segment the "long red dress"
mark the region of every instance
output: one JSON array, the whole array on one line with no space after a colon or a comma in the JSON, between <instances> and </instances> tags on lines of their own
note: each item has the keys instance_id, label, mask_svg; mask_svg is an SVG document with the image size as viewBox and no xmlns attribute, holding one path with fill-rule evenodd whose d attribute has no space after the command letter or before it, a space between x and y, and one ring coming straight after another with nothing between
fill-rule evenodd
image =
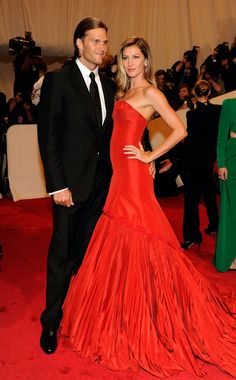
<instances>
[{"instance_id":1,"label":"long red dress","mask_svg":"<svg viewBox=\"0 0 236 380\"><path fill-rule=\"evenodd\" d=\"M114 129L111 144L111 155L113 166L113 174L109 194L104 208L104 212L98 222L82 265L77 275L73 276L64 307L64 315L62 323L62 334L69 336L74 350L83 357L90 357L114 370L135 369L141 368L161 378L183 370L199 376L205 375L201 369L201 360L214 365L236 377L236 316L232 298L221 295L218 290L196 271L189 259L183 253L175 235L155 197L153 189L153 181L149 173L149 166L137 160L129 160L123 152L123 147L128 144L137 146L148 122L128 102L121 100L116 102L114 112Z\"/></svg>"}]
</instances>

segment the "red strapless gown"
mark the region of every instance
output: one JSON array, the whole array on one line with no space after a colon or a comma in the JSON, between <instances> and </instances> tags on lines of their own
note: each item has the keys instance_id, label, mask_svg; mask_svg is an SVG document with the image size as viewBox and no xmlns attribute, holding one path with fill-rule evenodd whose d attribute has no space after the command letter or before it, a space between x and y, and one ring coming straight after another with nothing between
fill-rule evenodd
<instances>
[{"instance_id":1,"label":"red strapless gown","mask_svg":"<svg viewBox=\"0 0 236 380\"><path fill-rule=\"evenodd\" d=\"M176 237L156 199L153 190L153 181L149 173L149 166L136 160L129 160L123 152L123 147L128 144L138 145L147 122L128 102L121 100L116 102L114 112L114 129L111 144L111 155L113 166L113 176L103 214L98 222L82 265L77 275L73 277L64 306L64 315L62 323L62 334L69 336L74 350L83 357L90 357L115 370L136 369L141 368L161 378L185 370L202 377L201 360L214 365L236 377L236 317L233 313L233 302L223 295L200 274L195 269L190 261L181 250Z\"/></svg>"}]
</instances>

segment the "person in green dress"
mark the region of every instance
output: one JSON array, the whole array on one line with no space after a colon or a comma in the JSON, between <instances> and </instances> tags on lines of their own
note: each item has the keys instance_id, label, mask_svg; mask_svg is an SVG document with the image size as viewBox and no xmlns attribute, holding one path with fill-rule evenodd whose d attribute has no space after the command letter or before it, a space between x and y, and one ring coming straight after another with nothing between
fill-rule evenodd
<instances>
[{"instance_id":1,"label":"person in green dress","mask_svg":"<svg viewBox=\"0 0 236 380\"><path fill-rule=\"evenodd\" d=\"M217 145L217 151L218 173L220 181L220 211L218 231L216 245L216 251L214 261L214 265L218 271L225 272L230 269L236 269L236 241L235 237L236 231L236 98L232 99L226 99L223 103L220 119L219 131Z\"/></svg>"}]
</instances>

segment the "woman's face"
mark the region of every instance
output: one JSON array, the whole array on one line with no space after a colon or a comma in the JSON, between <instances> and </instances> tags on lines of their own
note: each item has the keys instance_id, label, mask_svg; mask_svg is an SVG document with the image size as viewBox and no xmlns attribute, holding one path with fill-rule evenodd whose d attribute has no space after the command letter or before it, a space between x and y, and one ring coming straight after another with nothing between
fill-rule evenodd
<instances>
[{"instance_id":1,"label":"woman's face","mask_svg":"<svg viewBox=\"0 0 236 380\"><path fill-rule=\"evenodd\" d=\"M145 68L145 65L147 65L147 61L144 56L142 52L139 48L138 46L134 45L124 48L122 58L123 65L125 69L127 75L131 78L135 78L139 76L143 76Z\"/></svg>"}]
</instances>

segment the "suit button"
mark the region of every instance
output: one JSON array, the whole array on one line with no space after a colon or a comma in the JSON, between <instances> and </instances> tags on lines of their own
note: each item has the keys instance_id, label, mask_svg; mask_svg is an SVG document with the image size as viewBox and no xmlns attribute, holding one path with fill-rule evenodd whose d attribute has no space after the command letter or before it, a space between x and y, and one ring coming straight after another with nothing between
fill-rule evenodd
<instances>
[{"instance_id":1,"label":"suit button","mask_svg":"<svg viewBox=\"0 0 236 380\"><path fill-rule=\"evenodd\" d=\"M100 152L98 152L97 154L99 157L100 153Z\"/></svg>"}]
</instances>

